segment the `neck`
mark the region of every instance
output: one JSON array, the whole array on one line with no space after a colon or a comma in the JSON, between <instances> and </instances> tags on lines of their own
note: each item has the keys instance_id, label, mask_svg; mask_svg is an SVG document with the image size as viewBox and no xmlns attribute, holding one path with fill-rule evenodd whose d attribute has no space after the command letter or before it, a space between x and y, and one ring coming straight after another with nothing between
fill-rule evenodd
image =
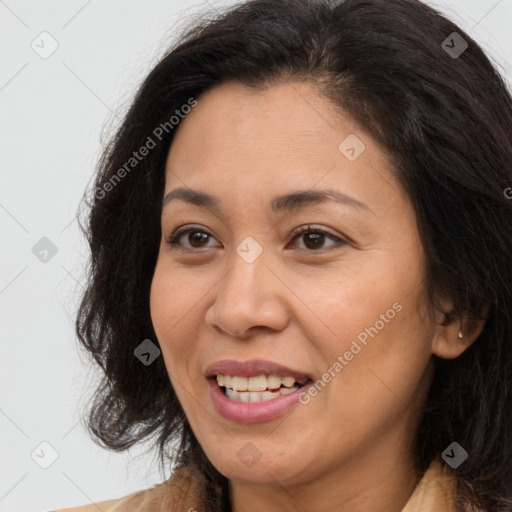
<instances>
[{"instance_id":1,"label":"neck","mask_svg":"<svg viewBox=\"0 0 512 512\"><path fill-rule=\"evenodd\" d=\"M308 481L284 485L280 483L277 475L273 475L273 483L267 484L230 480L229 491L232 512L249 512L265 510L267 512L282 512L302 510L310 512L328 512L335 510L342 512L401 512L409 499L421 476L407 456L406 451L397 456L389 447L397 448L395 443L382 443L378 446L373 446L362 455L357 456L342 466L328 468L321 474Z\"/></svg>"}]
</instances>

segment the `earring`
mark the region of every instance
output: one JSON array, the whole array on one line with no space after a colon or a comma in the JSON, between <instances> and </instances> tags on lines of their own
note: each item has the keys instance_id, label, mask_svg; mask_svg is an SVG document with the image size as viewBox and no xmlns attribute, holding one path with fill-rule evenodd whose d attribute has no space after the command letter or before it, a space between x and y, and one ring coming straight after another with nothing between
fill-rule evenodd
<instances>
[{"instance_id":1,"label":"earring","mask_svg":"<svg viewBox=\"0 0 512 512\"><path fill-rule=\"evenodd\" d=\"M463 333L460 331L459 330L458 336L461 340L463 337Z\"/></svg>"}]
</instances>

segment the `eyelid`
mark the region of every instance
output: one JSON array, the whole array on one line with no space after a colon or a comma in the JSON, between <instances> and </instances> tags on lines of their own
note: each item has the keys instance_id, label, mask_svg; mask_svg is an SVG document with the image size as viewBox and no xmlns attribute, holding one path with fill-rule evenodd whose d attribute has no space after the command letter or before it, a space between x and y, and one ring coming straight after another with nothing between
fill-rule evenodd
<instances>
[{"instance_id":1,"label":"eyelid","mask_svg":"<svg viewBox=\"0 0 512 512\"><path fill-rule=\"evenodd\" d=\"M340 240L345 240L341 236L334 233L327 228L319 225L310 224L306 224L298 227L294 229L290 235L291 237L295 237L299 234L310 231L315 232L320 232L331 236Z\"/></svg>"},{"instance_id":2,"label":"eyelid","mask_svg":"<svg viewBox=\"0 0 512 512\"><path fill-rule=\"evenodd\" d=\"M328 236L337 241L338 247L351 243L347 238L339 236L326 228L311 224L307 224L295 228L290 235L292 243L303 234L310 232L321 233ZM165 239L168 244L181 250L195 252L201 252L201 250L187 248L180 245L177 241L180 237L190 232L199 231L204 233L211 237L216 239L217 237L204 227L199 225L186 225L176 229L176 231ZM324 249L311 250L298 248L299 251L311 253L321 253L327 249L323 248ZM211 247L206 247L201 249L203 250Z\"/></svg>"},{"instance_id":3,"label":"eyelid","mask_svg":"<svg viewBox=\"0 0 512 512\"><path fill-rule=\"evenodd\" d=\"M338 247L349 244L350 243L348 239L338 235L323 227L317 225L309 224L300 226L294 230L291 234L292 241L298 238L303 234L308 232L321 233L330 237L336 240ZM313 253L321 253L329 248L322 249L314 250L300 249L296 249L304 252Z\"/></svg>"},{"instance_id":4,"label":"eyelid","mask_svg":"<svg viewBox=\"0 0 512 512\"><path fill-rule=\"evenodd\" d=\"M185 225L176 229L170 236L166 237L166 242L174 246L180 247L177 241L181 236L189 232L198 231L203 232L213 238L217 238L217 236L210 231L199 225ZM184 249L187 250L187 248Z\"/></svg>"}]
</instances>

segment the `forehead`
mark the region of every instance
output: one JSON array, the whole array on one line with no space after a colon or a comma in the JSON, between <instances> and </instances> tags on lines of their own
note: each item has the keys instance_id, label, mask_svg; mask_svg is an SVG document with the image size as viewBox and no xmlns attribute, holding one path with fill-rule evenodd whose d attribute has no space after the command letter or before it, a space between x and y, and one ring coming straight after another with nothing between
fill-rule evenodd
<instances>
[{"instance_id":1,"label":"forehead","mask_svg":"<svg viewBox=\"0 0 512 512\"><path fill-rule=\"evenodd\" d=\"M204 190L207 186L211 192L218 196L227 191L237 191L241 205L250 198L254 198L260 193L268 197L269 189L273 197L298 189L329 188L353 196L368 204L382 198L393 203L393 195L404 195L389 168L385 152L350 116L345 115L311 84L296 82L286 82L263 89L252 89L234 81L210 89L197 99L197 105L180 123L167 158L165 195L178 187L187 187Z\"/></svg>"},{"instance_id":2,"label":"forehead","mask_svg":"<svg viewBox=\"0 0 512 512\"><path fill-rule=\"evenodd\" d=\"M193 131L194 145L200 145L204 153L220 155L224 158L240 158L258 152L258 158L291 159L291 150L299 157L312 151L325 153L326 150L333 156L337 156L339 132L345 130L358 131L351 119L334 114L334 105L326 99L311 85L303 83L283 83L263 89L254 89L235 82L229 82L206 91L198 100L198 104L180 125L172 146L187 144Z\"/></svg>"}]
</instances>

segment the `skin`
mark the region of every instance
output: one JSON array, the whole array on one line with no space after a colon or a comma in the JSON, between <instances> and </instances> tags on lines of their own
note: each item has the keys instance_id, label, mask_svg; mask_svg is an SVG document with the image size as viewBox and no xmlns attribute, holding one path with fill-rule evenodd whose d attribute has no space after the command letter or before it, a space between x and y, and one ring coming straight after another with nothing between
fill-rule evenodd
<instances>
[{"instance_id":1,"label":"skin","mask_svg":"<svg viewBox=\"0 0 512 512\"><path fill-rule=\"evenodd\" d=\"M180 124L167 159L165 193L182 186L216 195L222 203L221 213L180 200L170 201L162 212L162 241L151 289L151 316L169 376L192 429L210 461L229 481L233 511L401 511L421 476L412 463L410 444L417 426L418 415L433 374L433 354L448 358L457 357L476 339L483 325L470 329L463 318L440 326L445 317L428 306L425 283L425 258L411 201L393 176L384 149L347 115L342 115L313 85L289 81L257 91L232 82L208 90ZM208 365L223 359L267 359L309 373L317 380L350 348L352 341L398 301L402 308L307 405L298 404L276 420L242 425L222 418L213 407L204 373ZM328 202L277 214L269 208L272 198L295 191L333 188L366 204L369 210ZM328 236L314 249L306 234L294 239L293 229L310 224L328 230L346 244ZM356 160L350 162L337 147L350 134L356 134L367 147ZM197 244L186 233L173 248L165 241L178 227L191 225L212 236ZM259 243L264 252L250 265L236 253L236 248L249 235ZM239 460L236 453L250 441L262 456L251 468ZM462 340L457 337L460 328L465 333Z\"/></svg>"}]
</instances>

